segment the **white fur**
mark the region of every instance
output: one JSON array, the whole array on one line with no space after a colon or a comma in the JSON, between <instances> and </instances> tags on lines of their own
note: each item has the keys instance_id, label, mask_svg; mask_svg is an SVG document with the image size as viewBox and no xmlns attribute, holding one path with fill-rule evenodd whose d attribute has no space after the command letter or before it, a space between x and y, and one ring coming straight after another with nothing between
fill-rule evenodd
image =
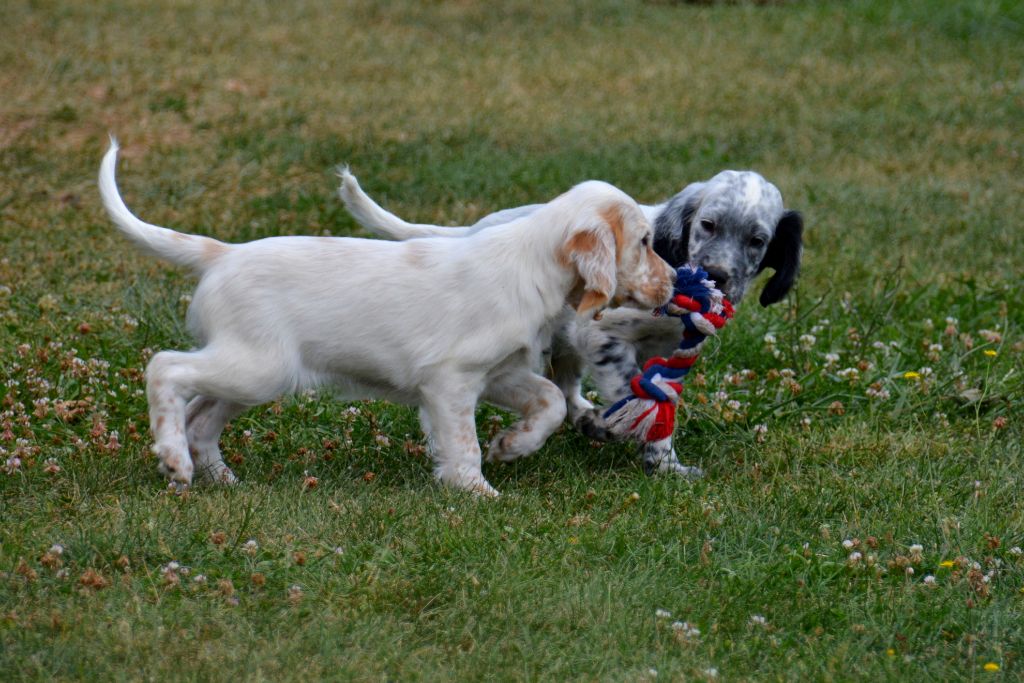
<instances>
[{"instance_id":1,"label":"white fur","mask_svg":"<svg viewBox=\"0 0 1024 683\"><path fill-rule=\"evenodd\" d=\"M101 164L99 185L104 204L116 226L140 246L170 261L191 267L200 277L187 318L200 347L189 352L165 351L155 354L146 371L153 443L163 471L177 484L190 484L194 468L217 481L235 481L217 449L217 439L227 421L248 407L266 402L287 393L328 385L344 398L376 397L419 406L440 481L485 495L498 495L481 473L481 452L475 431L474 410L481 397L520 412L524 418L493 441L490 456L506 460L537 449L566 416L559 388L530 369L541 333L563 315L568 298L579 304L579 315L591 317L613 301L654 308L671 295L672 269L639 242L652 231L635 202L611 185L594 181L581 184L529 216L459 240L438 238L399 242L347 238L274 237L241 244L228 244L147 224L132 215L119 196L114 177L118 145L113 141ZM611 208L622 216L623 245L616 244L606 215ZM345 172L346 187L356 182Z\"/></svg>"}]
</instances>

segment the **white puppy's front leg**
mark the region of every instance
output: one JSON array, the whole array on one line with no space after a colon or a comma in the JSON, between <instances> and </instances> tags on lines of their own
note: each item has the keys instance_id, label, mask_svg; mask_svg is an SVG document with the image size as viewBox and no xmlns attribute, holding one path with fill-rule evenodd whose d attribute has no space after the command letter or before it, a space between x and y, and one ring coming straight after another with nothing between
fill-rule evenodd
<instances>
[{"instance_id":1,"label":"white puppy's front leg","mask_svg":"<svg viewBox=\"0 0 1024 683\"><path fill-rule=\"evenodd\" d=\"M474 378L469 382L460 382L456 379L450 379L437 386L424 386L422 403L424 428L429 429L428 441L435 464L435 476L447 485L481 495L495 497L500 494L486 480L482 473L482 455L477 436L475 420L475 410L478 393L466 390L467 384L479 386L483 378Z\"/></svg>"},{"instance_id":2,"label":"white puppy's front leg","mask_svg":"<svg viewBox=\"0 0 1024 683\"><path fill-rule=\"evenodd\" d=\"M518 412L523 418L497 435L490 444L487 459L508 462L536 451L563 422L567 412L566 403L559 388L550 381L534 373L524 366L489 382L483 398L489 402Z\"/></svg>"}]
</instances>

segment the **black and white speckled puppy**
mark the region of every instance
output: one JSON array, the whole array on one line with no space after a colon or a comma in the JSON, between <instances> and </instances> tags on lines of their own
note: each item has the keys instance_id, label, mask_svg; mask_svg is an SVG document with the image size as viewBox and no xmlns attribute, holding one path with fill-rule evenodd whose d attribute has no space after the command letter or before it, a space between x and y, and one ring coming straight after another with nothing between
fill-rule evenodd
<instances>
[{"instance_id":1,"label":"black and white speckled puppy","mask_svg":"<svg viewBox=\"0 0 1024 683\"><path fill-rule=\"evenodd\" d=\"M666 202L641 208L655 227L655 251L674 267L690 263L704 267L729 299L738 305L754 278L765 269L774 271L759 295L763 307L780 301L794 285L801 259L803 222L800 213L785 209L780 191L759 174L751 171L723 171L706 181L690 184ZM599 440L607 438L600 412L580 392L583 373L589 374L602 398L609 403L629 392L629 379L639 372L639 363L653 356L669 356L679 342L679 326L673 318L655 318L645 312L620 309L607 312L602 319L581 323L566 315L562 325L551 331L551 377L565 395L570 419L584 433ZM351 213L362 226L382 236L400 240L431 236L462 236L530 214L543 205L537 204L507 209L489 215L469 227L450 227L409 223L378 208L360 189L342 197ZM701 476L700 468L681 464L674 450L672 437L642 446L642 459L647 472L670 472L692 477Z\"/></svg>"}]
</instances>

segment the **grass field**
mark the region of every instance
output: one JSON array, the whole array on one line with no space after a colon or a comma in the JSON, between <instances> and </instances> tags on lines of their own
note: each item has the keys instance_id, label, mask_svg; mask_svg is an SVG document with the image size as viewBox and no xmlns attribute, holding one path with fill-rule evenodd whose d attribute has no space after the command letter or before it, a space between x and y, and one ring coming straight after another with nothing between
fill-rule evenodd
<instances>
[{"instance_id":1,"label":"grass field","mask_svg":"<svg viewBox=\"0 0 1024 683\"><path fill-rule=\"evenodd\" d=\"M0 680L38 680L1020 680L1024 671L1024 525L1022 448L1024 324L1024 8L1008 0L806 3L563 2L105 2L4 3L0 42ZM391 210L420 221L461 223L506 206L546 200L585 178L605 178L647 203L725 168L754 168L776 183L807 224L803 278L787 302L765 311L751 297L686 389L686 430L676 447L707 476L698 482L645 476L631 447L593 444L566 427L532 458L484 471L503 497L482 502L435 484L412 410L381 403L340 404L326 397L303 396L249 412L229 427L222 445L242 485L168 495L149 452L141 370L156 349L188 347L183 318L191 283L187 274L138 254L110 225L99 206L94 177L110 130L124 145L118 179L128 204L146 220L237 241L281 234L350 234L356 230L335 196L334 164L345 161ZM482 438L508 417L484 406L479 415Z\"/></svg>"}]
</instances>

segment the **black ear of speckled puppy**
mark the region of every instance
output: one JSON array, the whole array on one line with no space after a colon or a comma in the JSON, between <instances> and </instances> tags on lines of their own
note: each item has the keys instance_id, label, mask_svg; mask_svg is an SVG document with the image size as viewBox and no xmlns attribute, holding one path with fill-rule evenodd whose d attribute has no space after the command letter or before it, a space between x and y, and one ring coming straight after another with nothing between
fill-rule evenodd
<instances>
[{"instance_id":1,"label":"black ear of speckled puppy","mask_svg":"<svg viewBox=\"0 0 1024 683\"><path fill-rule=\"evenodd\" d=\"M659 214L655 221L654 228L654 252L670 264L674 269L689 263L689 247L691 224L694 215L700 203L700 192L684 201L680 199L674 199L666 209Z\"/></svg>"},{"instance_id":2,"label":"black ear of speckled puppy","mask_svg":"<svg viewBox=\"0 0 1024 683\"><path fill-rule=\"evenodd\" d=\"M770 268L775 271L762 290L759 300L762 306L766 307L779 301L790 291L798 275L802 252L803 219L799 212L790 210L785 212L779 221L774 234L757 272Z\"/></svg>"}]
</instances>

